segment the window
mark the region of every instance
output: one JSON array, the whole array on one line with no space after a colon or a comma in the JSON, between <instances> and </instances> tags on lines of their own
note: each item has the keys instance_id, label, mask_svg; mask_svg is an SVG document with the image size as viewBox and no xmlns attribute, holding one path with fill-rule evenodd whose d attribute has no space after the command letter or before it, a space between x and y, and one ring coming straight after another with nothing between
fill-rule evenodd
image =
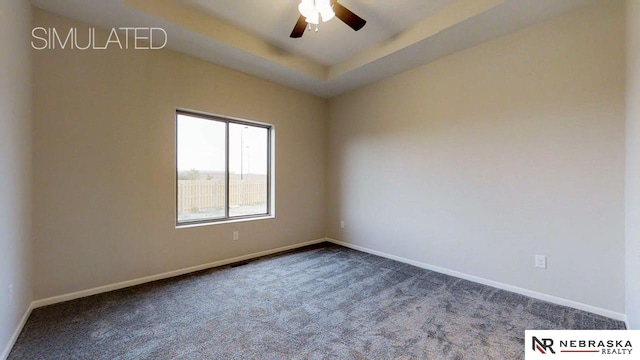
<instances>
[{"instance_id":1,"label":"window","mask_svg":"<svg viewBox=\"0 0 640 360\"><path fill-rule=\"evenodd\" d=\"M267 216L271 214L271 126L247 121L188 112L179 110L176 114L176 168L177 180L176 203L177 224L181 225L222 221Z\"/></svg>"}]
</instances>

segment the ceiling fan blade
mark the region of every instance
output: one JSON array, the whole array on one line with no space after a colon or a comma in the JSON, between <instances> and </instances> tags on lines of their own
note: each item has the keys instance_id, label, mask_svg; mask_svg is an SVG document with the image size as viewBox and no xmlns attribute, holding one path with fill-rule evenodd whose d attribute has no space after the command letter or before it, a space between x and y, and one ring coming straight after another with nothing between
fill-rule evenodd
<instances>
[{"instance_id":1,"label":"ceiling fan blade","mask_svg":"<svg viewBox=\"0 0 640 360\"><path fill-rule=\"evenodd\" d=\"M306 29L307 25L306 21L304 16L301 15L297 21L290 35L291 38L298 38L302 37Z\"/></svg>"},{"instance_id":2,"label":"ceiling fan blade","mask_svg":"<svg viewBox=\"0 0 640 360\"><path fill-rule=\"evenodd\" d=\"M334 2L333 7L336 17L343 21L346 24L356 31L360 30L366 23L366 21L354 13L337 2Z\"/></svg>"}]
</instances>

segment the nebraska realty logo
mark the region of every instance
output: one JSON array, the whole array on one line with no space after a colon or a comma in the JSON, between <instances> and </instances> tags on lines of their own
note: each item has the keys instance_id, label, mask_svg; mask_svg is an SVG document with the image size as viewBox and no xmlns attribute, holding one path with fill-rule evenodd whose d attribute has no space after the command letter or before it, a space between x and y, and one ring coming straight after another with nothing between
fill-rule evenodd
<instances>
[{"instance_id":1,"label":"nebraska realty logo","mask_svg":"<svg viewBox=\"0 0 640 360\"><path fill-rule=\"evenodd\" d=\"M104 50L112 48L123 50L129 49L144 50L153 50L165 48L168 39L167 33L164 29L156 27L126 27L112 28L106 36L101 33L97 36L95 27L82 30L74 27L61 31L55 28L35 27L31 31L32 36L31 47L37 50L69 49L74 50Z\"/></svg>"},{"instance_id":2,"label":"nebraska realty logo","mask_svg":"<svg viewBox=\"0 0 640 360\"><path fill-rule=\"evenodd\" d=\"M633 330L525 330L525 359L547 359L551 358L566 359L584 359L615 355L630 359L637 359L640 354L640 348L634 349L634 345L640 346L640 331Z\"/></svg>"}]
</instances>

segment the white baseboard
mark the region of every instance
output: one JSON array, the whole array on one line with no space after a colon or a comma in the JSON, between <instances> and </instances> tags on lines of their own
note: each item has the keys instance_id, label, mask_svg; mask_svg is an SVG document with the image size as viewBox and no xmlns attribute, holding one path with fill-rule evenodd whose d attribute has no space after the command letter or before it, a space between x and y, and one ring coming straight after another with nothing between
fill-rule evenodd
<instances>
[{"instance_id":1,"label":"white baseboard","mask_svg":"<svg viewBox=\"0 0 640 360\"><path fill-rule=\"evenodd\" d=\"M0 355L0 360L6 360L25 325L27 320L33 309L62 302L129 287L149 282L173 277L211 268L227 265L233 263L252 259L302 247L328 241L327 239L322 238L301 243L231 258L209 263L172 271L164 273L126 281L71 293L33 301L26 311L8 343Z\"/></svg>"},{"instance_id":2,"label":"white baseboard","mask_svg":"<svg viewBox=\"0 0 640 360\"><path fill-rule=\"evenodd\" d=\"M247 260L280 252L294 249L327 241L325 238L305 242L250 254L222 260L159 274L149 276L112 284L75 292L51 297L34 301L31 307L36 308L62 302L111 291L133 286L158 280L169 278L207 269L227 265L233 263Z\"/></svg>"},{"instance_id":3,"label":"white baseboard","mask_svg":"<svg viewBox=\"0 0 640 360\"><path fill-rule=\"evenodd\" d=\"M489 286L527 296L533 298L564 306L570 307L611 318L620 321L625 321L628 330L629 326L625 314L620 313L610 310L593 306L543 293L538 292L495 281L460 272L428 264L408 259L379 251L360 246L329 238L326 241L342 246L405 263L425 269L452 276Z\"/></svg>"},{"instance_id":4,"label":"white baseboard","mask_svg":"<svg viewBox=\"0 0 640 360\"><path fill-rule=\"evenodd\" d=\"M369 253L437 272L471 281L520 294L541 300L590 312L625 322L627 329L630 329L628 320L624 314L558 297L521 288L432 265L427 264L375 250L329 238L323 238L315 240L250 254L191 267L108 285L34 301L29 306L0 357L3 360L7 358L33 309L44 306L75 299L124 288L149 282L178 276L193 272L230 264L236 262L247 260L280 252L294 249L327 241L342 246Z\"/></svg>"},{"instance_id":5,"label":"white baseboard","mask_svg":"<svg viewBox=\"0 0 640 360\"><path fill-rule=\"evenodd\" d=\"M18 338L28 319L31 313L34 308L34 303L32 302L27 309L9 341L0 355L0 359L5 360L7 359L9 354Z\"/></svg>"}]
</instances>

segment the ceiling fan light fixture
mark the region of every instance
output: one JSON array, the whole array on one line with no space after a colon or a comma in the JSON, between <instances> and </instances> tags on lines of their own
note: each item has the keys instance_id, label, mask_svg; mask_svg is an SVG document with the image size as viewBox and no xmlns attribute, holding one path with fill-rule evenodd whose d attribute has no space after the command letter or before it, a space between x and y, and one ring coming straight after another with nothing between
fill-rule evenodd
<instances>
[{"instance_id":1,"label":"ceiling fan light fixture","mask_svg":"<svg viewBox=\"0 0 640 360\"><path fill-rule=\"evenodd\" d=\"M366 21L343 6L336 0L300 0L298 7L300 15L290 35L290 38L301 38L307 28L311 31L311 24L315 25L315 30L317 33L319 21L326 22L336 17L350 27L355 31L360 30L366 23Z\"/></svg>"},{"instance_id":2,"label":"ceiling fan light fixture","mask_svg":"<svg viewBox=\"0 0 640 360\"><path fill-rule=\"evenodd\" d=\"M332 19L335 15L331 4L331 0L301 0L298 9L301 15L305 17L307 23L314 24L318 24L321 18L322 22L326 22Z\"/></svg>"},{"instance_id":3,"label":"ceiling fan light fixture","mask_svg":"<svg viewBox=\"0 0 640 360\"><path fill-rule=\"evenodd\" d=\"M329 0L316 0L315 6L317 10L321 15L323 23L324 22L326 22L332 19L335 15L335 14L332 8L331 1Z\"/></svg>"},{"instance_id":4,"label":"ceiling fan light fixture","mask_svg":"<svg viewBox=\"0 0 640 360\"><path fill-rule=\"evenodd\" d=\"M318 12L314 12L311 16L305 16L306 22L310 24L313 24L318 25L319 23L319 18L320 14Z\"/></svg>"},{"instance_id":5,"label":"ceiling fan light fixture","mask_svg":"<svg viewBox=\"0 0 640 360\"><path fill-rule=\"evenodd\" d=\"M327 8L329 9L323 10L320 12L322 19L323 22L326 22L334 18L335 16L335 14L331 8Z\"/></svg>"},{"instance_id":6,"label":"ceiling fan light fixture","mask_svg":"<svg viewBox=\"0 0 640 360\"><path fill-rule=\"evenodd\" d=\"M314 14L315 13L317 17L317 12L315 8L314 1L315 0L301 0L301 1L298 7L300 14L306 18L312 18Z\"/></svg>"}]
</instances>

